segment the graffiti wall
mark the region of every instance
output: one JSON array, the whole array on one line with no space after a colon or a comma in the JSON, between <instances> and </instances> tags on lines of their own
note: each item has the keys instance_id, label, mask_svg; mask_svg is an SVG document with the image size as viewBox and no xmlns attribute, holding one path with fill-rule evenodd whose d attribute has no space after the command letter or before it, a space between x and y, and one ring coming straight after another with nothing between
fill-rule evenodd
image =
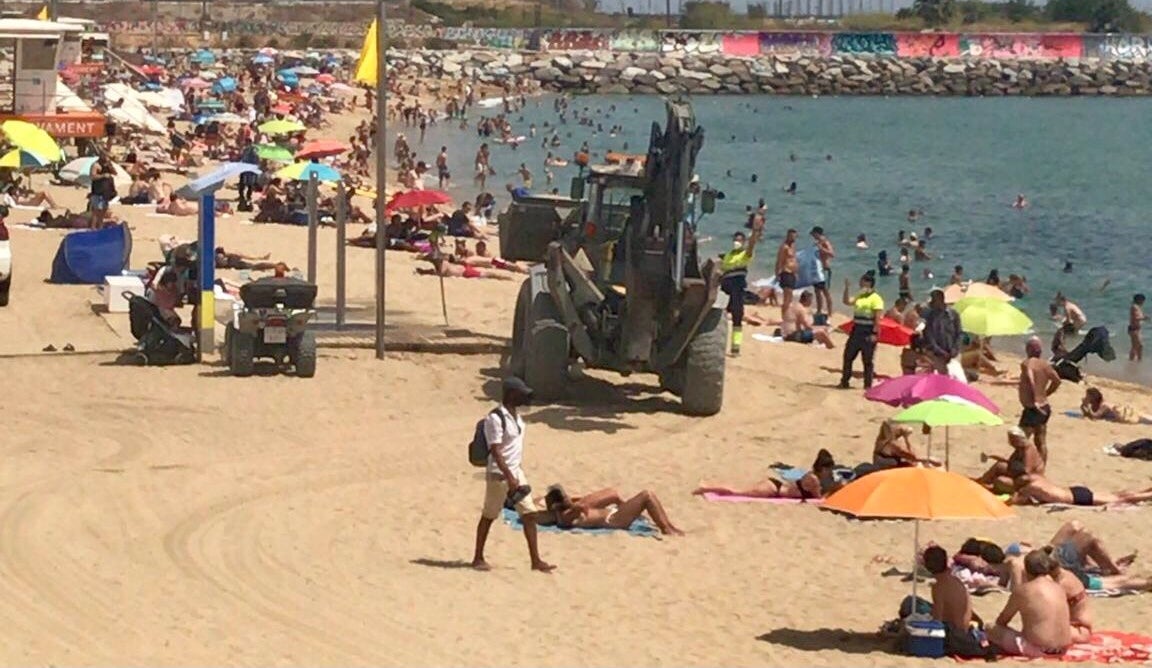
<instances>
[{"instance_id":1,"label":"graffiti wall","mask_svg":"<svg viewBox=\"0 0 1152 668\"><path fill-rule=\"evenodd\" d=\"M634 52L655 52L660 50L661 46L659 33L655 31L646 31L633 30L617 32L611 35L609 40L611 49L615 51Z\"/></svg>"},{"instance_id":2,"label":"graffiti wall","mask_svg":"<svg viewBox=\"0 0 1152 668\"><path fill-rule=\"evenodd\" d=\"M896 52L899 57L915 58L949 58L958 56L960 52L959 41L959 35L952 33L929 34L923 33L897 33L896 38Z\"/></svg>"},{"instance_id":3,"label":"graffiti wall","mask_svg":"<svg viewBox=\"0 0 1152 668\"><path fill-rule=\"evenodd\" d=\"M611 43L610 34L603 31L594 31L558 30L556 31L544 31L539 34L539 49L543 51L568 51L589 50L596 51L609 49Z\"/></svg>"},{"instance_id":4,"label":"graffiti wall","mask_svg":"<svg viewBox=\"0 0 1152 668\"><path fill-rule=\"evenodd\" d=\"M730 33L722 36L721 41L721 51L726 55L738 57L747 57L759 55L760 51L759 36L757 33Z\"/></svg>"},{"instance_id":5,"label":"graffiti wall","mask_svg":"<svg viewBox=\"0 0 1152 668\"><path fill-rule=\"evenodd\" d=\"M761 54L795 55L802 56L827 56L831 50L831 37L830 33L814 32L763 32L758 34L759 50Z\"/></svg>"},{"instance_id":6,"label":"graffiti wall","mask_svg":"<svg viewBox=\"0 0 1152 668\"><path fill-rule=\"evenodd\" d=\"M446 40L488 48L514 48L519 49L527 46L530 36L529 32L517 29L462 27L449 27L442 29L441 36Z\"/></svg>"},{"instance_id":7,"label":"graffiti wall","mask_svg":"<svg viewBox=\"0 0 1152 668\"><path fill-rule=\"evenodd\" d=\"M1050 35L1036 34L963 34L959 38L960 55L968 57L985 58L1034 58L1039 59L1062 58L1080 58L1083 53L1083 40L1080 35L1068 34L1054 34Z\"/></svg>"},{"instance_id":8,"label":"graffiti wall","mask_svg":"<svg viewBox=\"0 0 1152 668\"><path fill-rule=\"evenodd\" d=\"M667 53L677 52L686 53L699 53L703 54L720 52L722 47L722 40L720 34L715 32L671 31L664 31L660 33L661 45L661 51Z\"/></svg>"},{"instance_id":9,"label":"graffiti wall","mask_svg":"<svg viewBox=\"0 0 1152 668\"><path fill-rule=\"evenodd\" d=\"M895 35L891 33L835 33L832 38L832 51L837 54L848 55L862 55L866 54L882 56L895 56L897 52Z\"/></svg>"},{"instance_id":10,"label":"graffiti wall","mask_svg":"<svg viewBox=\"0 0 1152 668\"><path fill-rule=\"evenodd\" d=\"M1130 35L1084 35L1083 40L1083 51L1084 57L1131 61L1147 61L1152 60L1152 36Z\"/></svg>"}]
</instances>

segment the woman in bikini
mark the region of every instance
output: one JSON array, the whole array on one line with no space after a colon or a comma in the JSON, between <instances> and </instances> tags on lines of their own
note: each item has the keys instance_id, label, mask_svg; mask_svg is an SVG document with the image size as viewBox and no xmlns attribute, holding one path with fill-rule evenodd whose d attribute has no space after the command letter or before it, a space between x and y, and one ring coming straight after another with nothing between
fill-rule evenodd
<instances>
[{"instance_id":1,"label":"woman in bikini","mask_svg":"<svg viewBox=\"0 0 1152 668\"><path fill-rule=\"evenodd\" d=\"M159 214L166 214L174 216L186 216L198 214L199 209L198 203L185 203L173 197L172 187L168 184L163 184L161 196L157 202L155 211Z\"/></svg>"},{"instance_id":2,"label":"woman in bikini","mask_svg":"<svg viewBox=\"0 0 1152 668\"><path fill-rule=\"evenodd\" d=\"M1090 420L1101 420L1129 424L1152 424L1152 416L1139 414L1132 406L1124 404L1114 404L1106 403L1100 390L1090 386L1086 391L1081 404L1081 413Z\"/></svg>"},{"instance_id":3,"label":"woman in bikini","mask_svg":"<svg viewBox=\"0 0 1152 668\"><path fill-rule=\"evenodd\" d=\"M940 461L918 458L910 442L913 429L906 425L899 425L887 419L881 425L875 441L873 453L873 465L879 470L891 468L915 466L919 464L927 464L931 466L940 466Z\"/></svg>"},{"instance_id":4,"label":"woman in bikini","mask_svg":"<svg viewBox=\"0 0 1152 668\"><path fill-rule=\"evenodd\" d=\"M552 516L540 523L550 522L564 528L602 528L626 530L639 518L646 513L663 535L685 535L671 521L661 502L654 493L644 490L626 500L614 489L608 488L580 497L569 497L560 485L554 485L547 491L542 504Z\"/></svg>"},{"instance_id":5,"label":"woman in bikini","mask_svg":"<svg viewBox=\"0 0 1152 668\"><path fill-rule=\"evenodd\" d=\"M1139 504L1152 500L1152 487L1141 490L1124 490L1113 493L1098 493L1085 486L1079 485L1064 487L1056 484L1039 474L1026 474L1016 478L1015 483L1017 490L1007 503L1011 505L1028 505L1061 504L1087 507L1126 504Z\"/></svg>"},{"instance_id":6,"label":"woman in bikini","mask_svg":"<svg viewBox=\"0 0 1152 668\"><path fill-rule=\"evenodd\" d=\"M748 488L733 488L724 486L702 485L693 491L693 495L713 494L723 496L740 496L758 498L787 498L805 501L809 499L820 499L834 491L839 486L833 475L835 462L831 454L826 449L820 449L811 470L794 482L771 477L759 482Z\"/></svg>"}]
</instances>

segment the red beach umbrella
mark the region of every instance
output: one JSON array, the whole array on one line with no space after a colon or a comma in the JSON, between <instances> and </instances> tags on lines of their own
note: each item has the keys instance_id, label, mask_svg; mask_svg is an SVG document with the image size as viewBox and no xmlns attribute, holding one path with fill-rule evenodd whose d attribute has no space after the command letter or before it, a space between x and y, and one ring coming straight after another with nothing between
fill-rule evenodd
<instances>
[{"instance_id":1,"label":"red beach umbrella","mask_svg":"<svg viewBox=\"0 0 1152 668\"><path fill-rule=\"evenodd\" d=\"M303 145L294 156L299 159L307 159L327 157L342 154L351 148L346 144L337 140L325 139L308 142Z\"/></svg>"},{"instance_id":2,"label":"red beach umbrella","mask_svg":"<svg viewBox=\"0 0 1152 668\"><path fill-rule=\"evenodd\" d=\"M908 345L914 332L896 321L889 318L883 318L880 323L880 329L877 339L878 343L902 347ZM841 331L849 334L853 331L854 322L850 320L837 327Z\"/></svg>"},{"instance_id":3,"label":"red beach umbrella","mask_svg":"<svg viewBox=\"0 0 1152 668\"><path fill-rule=\"evenodd\" d=\"M322 84L330 84L335 82L335 78L332 74L328 73L323 73L315 76L315 81Z\"/></svg>"},{"instance_id":4,"label":"red beach umbrella","mask_svg":"<svg viewBox=\"0 0 1152 668\"><path fill-rule=\"evenodd\" d=\"M391 210L451 203L451 197L446 193L436 190L411 190L395 194L387 203L386 209Z\"/></svg>"}]
</instances>

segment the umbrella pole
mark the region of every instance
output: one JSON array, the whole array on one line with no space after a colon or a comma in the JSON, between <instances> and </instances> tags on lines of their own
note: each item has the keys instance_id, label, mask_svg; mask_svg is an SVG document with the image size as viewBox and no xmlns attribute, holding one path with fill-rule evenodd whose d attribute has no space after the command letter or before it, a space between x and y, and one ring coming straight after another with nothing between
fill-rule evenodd
<instances>
[{"instance_id":1,"label":"umbrella pole","mask_svg":"<svg viewBox=\"0 0 1152 668\"><path fill-rule=\"evenodd\" d=\"M945 437L946 437L945 444L945 469L946 471L950 470L950 427L946 426Z\"/></svg>"},{"instance_id":2,"label":"umbrella pole","mask_svg":"<svg viewBox=\"0 0 1152 668\"><path fill-rule=\"evenodd\" d=\"M911 609L914 615L916 609L918 574L918 562L919 526L919 519L914 520L914 538L912 568L912 602Z\"/></svg>"}]
</instances>

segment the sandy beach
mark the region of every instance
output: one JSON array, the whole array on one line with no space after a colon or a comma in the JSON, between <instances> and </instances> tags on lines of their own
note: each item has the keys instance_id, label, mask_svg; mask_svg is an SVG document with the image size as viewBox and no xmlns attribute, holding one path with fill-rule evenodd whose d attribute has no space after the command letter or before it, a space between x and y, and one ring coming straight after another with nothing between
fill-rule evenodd
<instances>
[{"instance_id":1,"label":"sandy beach","mask_svg":"<svg viewBox=\"0 0 1152 668\"><path fill-rule=\"evenodd\" d=\"M99 299L94 288L45 283L62 231L12 228L15 270L11 305L0 310L0 373L8 381L0 478L0 664L158 665L924 665L892 652L893 642L876 635L911 585L883 572L910 569L913 527L904 522L855 523L812 506L708 503L689 494L702 480L755 482L776 461L806 467L822 446L848 465L869 459L877 427L895 410L836 387L842 351L747 340L743 356L729 360L724 411L708 420L681 416L674 396L660 393L655 377L576 374L568 401L529 409L526 469L539 490L556 481L579 493L614 486L626 495L645 488L659 495L686 538L541 534L541 553L560 568L551 577L530 572L521 534L498 522L489 542L490 573L468 569L484 481L464 456L476 420L493 406L502 374L498 355L393 354L377 362L370 351L322 349L317 376L310 381L277 374L235 379L218 363L165 368L117 366L115 351L132 346L90 306ZM1150 486L1152 464L1105 456L1101 446L1146 436L1148 428L1067 418L1062 412L1078 408L1083 388L1066 383L1054 398L1049 477L1106 491ZM921 535L954 551L968 535L1043 543L1067 520L1083 521L1117 553L1141 552L1131 571L1151 575L1152 536L1140 531L1152 509L1052 512L1026 507L1010 521L927 524ZM446 279L450 325L483 335L508 337L518 282ZM388 318L397 329L442 327L438 281L415 273L414 255L388 254ZM305 267L307 229L247 223L242 214L218 220L218 244ZM133 268L159 258L160 235L195 238L195 218L156 217L148 208L116 207L133 228ZM1005 428L951 429L952 470L978 476L980 450L1006 454ZM1098 629L1147 632L1152 595L1093 601ZM350 319L372 320L373 253L348 249ZM319 303L333 303L335 230L320 229ZM1152 411L1145 389L1100 381L1109 398ZM1013 423L1020 414L1015 387L981 385ZM974 602L979 615L993 620L1007 597L993 593ZM881 347L878 369L898 374L897 349ZM82 190L53 189L73 209L84 206ZM358 111L325 135L343 137L364 115ZM39 352L70 343L82 354ZM15 210L8 223L27 222L35 213ZM778 234L789 222L768 220Z\"/></svg>"}]
</instances>

